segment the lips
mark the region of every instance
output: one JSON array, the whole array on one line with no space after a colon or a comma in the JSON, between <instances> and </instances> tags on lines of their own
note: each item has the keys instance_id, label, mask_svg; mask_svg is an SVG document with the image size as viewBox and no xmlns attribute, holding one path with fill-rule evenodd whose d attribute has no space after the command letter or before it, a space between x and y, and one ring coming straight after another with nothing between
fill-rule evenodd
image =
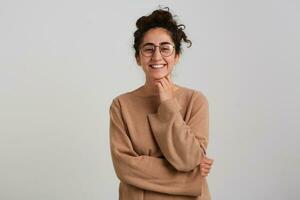
<instances>
[{"instance_id":1,"label":"lips","mask_svg":"<svg viewBox=\"0 0 300 200\"><path fill-rule=\"evenodd\" d=\"M159 69L164 67L165 66L167 65L165 64L153 64L148 66L152 67L151 68L155 69Z\"/></svg>"}]
</instances>

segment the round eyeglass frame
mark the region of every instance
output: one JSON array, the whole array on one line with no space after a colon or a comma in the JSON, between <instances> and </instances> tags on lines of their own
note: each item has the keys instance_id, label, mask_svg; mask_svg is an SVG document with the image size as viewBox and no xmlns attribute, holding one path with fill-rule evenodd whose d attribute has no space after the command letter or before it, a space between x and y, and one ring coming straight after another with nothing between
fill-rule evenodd
<instances>
[{"instance_id":1,"label":"round eyeglass frame","mask_svg":"<svg viewBox=\"0 0 300 200\"><path fill-rule=\"evenodd\" d=\"M175 45L168 43L164 43L166 44L157 45L151 44L147 44L143 45L140 49L141 54L146 57L151 57L153 56L155 52L157 47L159 48L159 50L160 54L164 57L168 57L172 55L175 49ZM163 45L170 45L172 48L172 50L170 54L166 55L163 54L161 48ZM151 55L144 54L142 50L145 46L149 46L147 45L151 46L150 45L154 47L154 50L151 54Z\"/></svg>"}]
</instances>

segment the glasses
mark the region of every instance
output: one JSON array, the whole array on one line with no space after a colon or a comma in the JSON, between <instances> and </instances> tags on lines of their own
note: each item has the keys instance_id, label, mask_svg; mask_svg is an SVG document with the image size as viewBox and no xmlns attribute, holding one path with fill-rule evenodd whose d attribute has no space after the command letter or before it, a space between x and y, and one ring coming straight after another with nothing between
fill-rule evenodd
<instances>
[{"instance_id":1,"label":"glasses","mask_svg":"<svg viewBox=\"0 0 300 200\"><path fill-rule=\"evenodd\" d=\"M152 57L156 50L156 47L159 47L159 50L161 54L163 57L167 57L173 54L174 49L174 45L173 45L169 43L165 43L158 45L159 46L152 44L146 44L142 46L140 50L142 55L146 57Z\"/></svg>"}]
</instances>

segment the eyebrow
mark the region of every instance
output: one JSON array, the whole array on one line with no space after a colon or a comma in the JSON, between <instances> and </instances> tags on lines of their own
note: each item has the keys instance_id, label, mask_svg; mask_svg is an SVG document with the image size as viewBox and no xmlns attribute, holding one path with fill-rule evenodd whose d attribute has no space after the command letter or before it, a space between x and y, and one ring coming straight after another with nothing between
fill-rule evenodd
<instances>
[{"instance_id":1,"label":"eyebrow","mask_svg":"<svg viewBox=\"0 0 300 200\"><path fill-rule=\"evenodd\" d=\"M160 43L159 44L159 45L168 44L173 44L169 42L162 42ZM153 43L146 43L143 45L141 46L152 45L156 45Z\"/></svg>"}]
</instances>

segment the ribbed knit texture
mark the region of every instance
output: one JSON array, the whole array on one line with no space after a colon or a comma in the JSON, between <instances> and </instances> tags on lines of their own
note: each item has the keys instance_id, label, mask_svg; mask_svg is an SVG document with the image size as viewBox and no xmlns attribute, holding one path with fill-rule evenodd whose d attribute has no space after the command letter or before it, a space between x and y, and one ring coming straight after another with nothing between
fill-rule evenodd
<instances>
[{"instance_id":1,"label":"ribbed knit texture","mask_svg":"<svg viewBox=\"0 0 300 200\"><path fill-rule=\"evenodd\" d=\"M208 143L209 127L209 120L208 103L207 99L202 92L180 86L174 93L173 98L160 103L158 96L141 96L137 89L114 98L110 107L110 142L111 152L114 168L117 176L120 180L119 195L119 200L209 200L211 199L206 178L203 178L200 174L200 162L202 158L206 153Z\"/></svg>"}]
</instances>

